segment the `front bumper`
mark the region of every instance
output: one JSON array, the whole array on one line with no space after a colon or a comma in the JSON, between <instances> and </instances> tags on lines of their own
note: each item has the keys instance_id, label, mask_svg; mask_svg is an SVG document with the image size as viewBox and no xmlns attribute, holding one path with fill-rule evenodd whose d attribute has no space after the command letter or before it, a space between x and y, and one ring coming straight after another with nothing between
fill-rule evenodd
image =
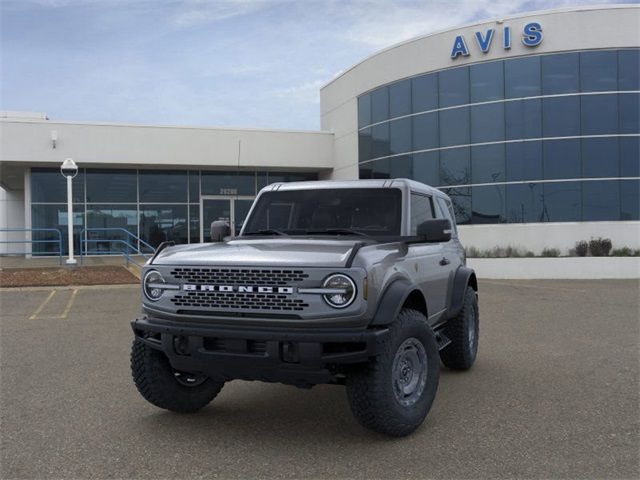
<instances>
[{"instance_id":1,"label":"front bumper","mask_svg":"<svg viewBox=\"0 0 640 480\"><path fill-rule=\"evenodd\" d=\"M374 329L318 331L266 328L233 328L226 326L185 325L144 316L131 322L136 339L166 354L173 368L177 370L194 373L201 372L214 379L227 381L234 379L257 380L307 386L324 383L334 383L340 380L340 366L365 362L379 353L381 343L389 332L387 328Z\"/></svg>"}]
</instances>

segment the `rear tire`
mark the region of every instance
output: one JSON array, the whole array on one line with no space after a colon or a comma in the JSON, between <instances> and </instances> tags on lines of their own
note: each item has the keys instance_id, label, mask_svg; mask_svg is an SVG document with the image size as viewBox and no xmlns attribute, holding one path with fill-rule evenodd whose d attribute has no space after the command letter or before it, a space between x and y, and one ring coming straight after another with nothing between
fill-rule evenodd
<instances>
[{"instance_id":1,"label":"rear tire","mask_svg":"<svg viewBox=\"0 0 640 480\"><path fill-rule=\"evenodd\" d=\"M216 382L204 376L175 371L171 366L165 354L135 339L132 346L131 357L131 369L134 382L141 395L150 403L160 408L180 413L192 413L199 410L211 402L218 394L224 385L224 382Z\"/></svg>"},{"instance_id":2,"label":"rear tire","mask_svg":"<svg viewBox=\"0 0 640 480\"><path fill-rule=\"evenodd\" d=\"M403 309L390 327L390 331L381 348L380 354L368 363L347 376L346 380L348 399L354 416L365 427L387 435L400 437L410 434L422 424L434 400L439 381L440 364L436 339L423 314L413 309Z\"/></svg>"},{"instance_id":3,"label":"rear tire","mask_svg":"<svg viewBox=\"0 0 640 480\"><path fill-rule=\"evenodd\" d=\"M448 321L444 329L444 333L452 342L440 352L441 359L444 365L451 369L458 370L468 370L473 364L477 355L479 331L479 313L477 295L474 289L468 286L465 292L463 307L458 316Z\"/></svg>"}]
</instances>

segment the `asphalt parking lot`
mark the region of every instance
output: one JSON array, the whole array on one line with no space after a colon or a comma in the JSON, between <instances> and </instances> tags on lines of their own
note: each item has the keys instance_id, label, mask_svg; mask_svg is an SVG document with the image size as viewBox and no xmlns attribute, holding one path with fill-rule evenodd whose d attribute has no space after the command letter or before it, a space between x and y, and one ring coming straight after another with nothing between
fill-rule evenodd
<instances>
[{"instance_id":1,"label":"asphalt parking lot","mask_svg":"<svg viewBox=\"0 0 640 480\"><path fill-rule=\"evenodd\" d=\"M352 418L342 386L321 386L308 391L286 386L237 381L227 384L215 402L196 415L178 415L159 410L145 402L135 389L129 372L130 320L139 311L137 287L102 287L1 291L0 296L2 318L1 351L2 478L446 478L637 478L639 474L639 283L635 281L486 281L480 283L481 332L479 357L473 370L461 374L443 370L436 400L425 424L412 436L402 439L389 439L362 429Z\"/></svg>"}]
</instances>

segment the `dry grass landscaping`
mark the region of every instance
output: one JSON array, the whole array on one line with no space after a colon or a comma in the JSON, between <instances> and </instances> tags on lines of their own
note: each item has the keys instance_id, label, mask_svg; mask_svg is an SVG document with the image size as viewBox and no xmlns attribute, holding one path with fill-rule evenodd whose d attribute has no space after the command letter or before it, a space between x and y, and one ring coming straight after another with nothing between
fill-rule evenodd
<instances>
[{"instance_id":1,"label":"dry grass landscaping","mask_svg":"<svg viewBox=\"0 0 640 480\"><path fill-rule=\"evenodd\" d=\"M133 284L139 283L139 279L123 266L84 266L82 267L68 267L12 268L0 269L0 287L56 286L87 285Z\"/></svg>"}]
</instances>

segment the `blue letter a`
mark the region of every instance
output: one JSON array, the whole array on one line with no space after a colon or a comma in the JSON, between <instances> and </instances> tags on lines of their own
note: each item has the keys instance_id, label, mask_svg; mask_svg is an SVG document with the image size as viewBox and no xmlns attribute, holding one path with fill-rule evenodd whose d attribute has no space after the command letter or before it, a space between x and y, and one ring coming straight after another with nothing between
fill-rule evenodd
<instances>
[{"instance_id":1,"label":"blue letter a","mask_svg":"<svg viewBox=\"0 0 640 480\"><path fill-rule=\"evenodd\" d=\"M455 40L451 54L451 58L454 59L459 55L468 56L469 54L468 49L463 36L462 35L458 35Z\"/></svg>"},{"instance_id":2,"label":"blue letter a","mask_svg":"<svg viewBox=\"0 0 640 480\"><path fill-rule=\"evenodd\" d=\"M476 32L475 35L478 44L480 48L483 53L488 53L492 40L494 32L494 29L487 30L486 35L483 39L482 32Z\"/></svg>"}]
</instances>

